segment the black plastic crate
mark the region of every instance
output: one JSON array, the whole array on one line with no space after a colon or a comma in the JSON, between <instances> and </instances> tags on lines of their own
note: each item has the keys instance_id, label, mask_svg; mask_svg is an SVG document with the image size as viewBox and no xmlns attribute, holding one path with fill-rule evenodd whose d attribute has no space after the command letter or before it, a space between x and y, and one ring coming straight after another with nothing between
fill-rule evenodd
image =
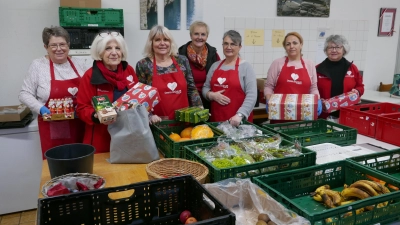
<instances>
[{"instance_id":1,"label":"black plastic crate","mask_svg":"<svg viewBox=\"0 0 400 225\"><path fill-rule=\"evenodd\" d=\"M70 49L90 49L92 43L94 39L99 33L99 32L107 30L108 31L116 31L123 35L124 35L124 28L112 28L100 27L92 28L84 27L86 28L70 27L62 27L66 29L70 36Z\"/></svg>"},{"instance_id":2,"label":"black plastic crate","mask_svg":"<svg viewBox=\"0 0 400 225\"><path fill-rule=\"evenodd\" d=\"M381 172L348 160L335 162L298 169L290 171L282 172L255 177L252 181L258 185L273 198L285 205L288 209L293 211L309 220L312 225L322 224L333 225L370 225L379 223L384 224L395 221L400 221L400 192L389 187L400 187L399 181ZM317 187L328 184L332 190L339 191L343 190L344 184L350 185L356 181L365 179L369 181L371 176L378 179L386 182L386 186L393 192L355 201L355 202L333 208L327 208L320 202L315 201L310 195ZM366 207L367 206L376 206L371 210L356 214L355 210ZM388 205L379 208L375 205L388 201ZM343 215L352 211L352 215L345 217ZM332 219L332 222L326 222L328 218Z\"/></svg>"},{"instance_id":3,"label":"black plastic crate","mask_svg":"<svg viewBox=\"0 0 400 225\"><path fill-rule=\"evenodd\" d=\"M208 167L209 171L209 182L215 182L230 178L252 178L264 174L272 173L296 169L315 165L316 161L316 152L303 147L301 147L301 151L303 154L297 157L286 157L282 158L263 161L250 164L246 165L238 166L227 168L219 168L215 167L212 163L200 156L195 152L197 148L205 149L216 145L216 142L211 142L207 143L202 143L185 146L185 158L189 160L199 162ZM282 140L281 146L291 146L295 144L285 140Z\"/></svg>"},{"instance_id":4,"label":"black plastic crate","mask_svg":"<svg viewBox=\"0 0 400 225\"><path fill-rule=\"evenodd\" d=\"M218 225L235 225L235 215L217 200L199 183L190 175L150 181L138 183L117 187L101 189L48 198L38 199L37 225L105 225L109 224L118 225L136 225L140 224L147 225L158 225L181 224L179 220L180 213L184 210L189 210L198 221L196 224ZM126 191L130 191L134 190L133 194L129 197L114 200L109 198L109 194Z\"/></svg>"},{"instance_id":5,"label":"black plastic crate","mask_svg":"<svg viewBox=\"0 0 400 225\"><path fill-rule=\"evenodd\" d=\"M319 120L307 121L289 122L285 123L262 125L262 127L272 132L278 133L284 138L290 141L298 140L302 146L307 146L325 143L331 143L343 146L351 145L356 143L357 135L357 130L353 128L349 127L336 123L322 119L317 119Z\"/></svg>"}]
</instances>

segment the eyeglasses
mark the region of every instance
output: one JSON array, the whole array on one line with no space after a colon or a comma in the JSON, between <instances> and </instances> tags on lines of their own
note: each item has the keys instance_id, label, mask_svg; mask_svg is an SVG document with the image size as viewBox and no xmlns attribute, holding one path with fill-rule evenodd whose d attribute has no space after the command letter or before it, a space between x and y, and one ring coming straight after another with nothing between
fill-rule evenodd
<instances>
[{"instance_id":1,"label":"eyeglasses","mask_svg":"<svg viewBox=\"0 0 400 225\"><path fill-rule=\"evenodd\" d=\"M99 36L103 38L108 37L106 36L110 35L115 37L120 35L120 33L115 31L110 31L112 32L103 32L99 33Z\"/></svg>"},{"instance_id":2,"label":"eyeglasses","mask_svg":"<svg viewBox=\"0 0 400 225\"><path fill-rule=\"evenodd\" d=\"M336 46L334 47L327 47L328 50L332 51L333 50L337 51L342 49L344 47L342 46Z\"/></svg>"},{"instance_id":3,"label":"eyeglasses","mask_svg":"<svg viewBox=\"0 0 400 225\"><path fill-rule=\"evenodd\" d=\"M60 49L64 50L68 48L68 44L66 43L61 43L57 44L51 44L47 46L49 47L53 50L57 50L59 46L60 48Z\"/></svg>"},{"instance_id":4,"label":"eyeglasses","mask_svg":"<svg viewBox=\"0 0 400 225\"><path fill-rule=\"evenodd\" d=\"M236 47L239 45L235 43L229 43L225 42L221 45L224 45L222 46L226 48L230 46L232 48Z\"/></svg>"}]
</instances>

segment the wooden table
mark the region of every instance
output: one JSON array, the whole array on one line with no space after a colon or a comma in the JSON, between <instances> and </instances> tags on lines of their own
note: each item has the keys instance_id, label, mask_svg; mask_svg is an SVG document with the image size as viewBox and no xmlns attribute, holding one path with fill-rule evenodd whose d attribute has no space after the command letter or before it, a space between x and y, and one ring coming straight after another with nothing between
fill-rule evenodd
<instances>
[{"instance_id":1,"label":"wooden table","mask_svg":"<svg viewBox=\"0 0 400 225\"><path fill-rule=\"evenodd\" d=\"M95 174L103 177L106 181L105 187L114 187L138 182L147 181L148 177L145 169L147 164L110 164L106 159L110 158L110 153L100 153L94 155L94 161L93 174ZM42 171L39 199L44 197L41 193L41 189L44 184L51 179L49 170L47 160L43 160ZM163 157L160 153L160 158L164 158Z\"/></svg>"}]
</instances>

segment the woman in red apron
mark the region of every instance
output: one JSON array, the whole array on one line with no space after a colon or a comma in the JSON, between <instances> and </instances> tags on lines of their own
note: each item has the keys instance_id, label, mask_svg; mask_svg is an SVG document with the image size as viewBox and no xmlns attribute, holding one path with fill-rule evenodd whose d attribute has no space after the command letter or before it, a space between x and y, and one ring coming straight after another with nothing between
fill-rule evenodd
<instances>
[{"instance_id":1,"label":"woman in red apron","mask_svg":"<svg viewBox=\"0 0 400 225\"><path fill-rule=\"evenodd\" d=\"M44 46L48 54L47 56L34 60L30 67L28 76L25 79L18 99L33 111L39 114L38 119L38 124L43 156L47 150L56 146L73 143L82 143L84 130L84 123L77 118L73 119L54 121L43 121L43 116L52 114L48 103L54 103L58 105L58 109L52 109L53 113L63 113L65 112L73 114L76 104L76 98L78 93L81 76L87 69L83 60L68 57L70 40L68 32L61 27L44 28L42 35Z\"/></svg>"},{"instance_id":2,"label":"woman in red apron","mask_svg":"<svg viewBox=\"0 0 400 225\"><path fill-rule=\"evenodd\" d=\"M177 46L169 30L162 26L155 26L150 30L147 42L145 48L145 54L147 57L139 61L136 66L136 71L139 81L157 88L160 95L160 101L154 108L150 120L151 123L155 123L159 122L163 119L168 119L173 120L175 110L190 106L198 106L202 107L202 102L199 94L195 86L189 63L186 57L177 54Z\"/></svg>"},{"instance_id":3,"label":"woman in red apron","mask_svg":"<svg viewBox=\"0 0 400 225\"><path fill-rule=\"evenodd\" d=\"M315 66L314 62L302 58L301 52L303 44L303 38L296 32L291 32L286 35L282 45L286 49L287 56L282 58L276 59L270 66L265 84L264 92L266 100L266 108L268 113L268 102L272 94L317 94L319 99L319 94L317 86L317 80ZM322 105L320 100L318 100L318 116L322 110ZM271 123L284 122L289 122L291 121L279 120L271 120Z\"/></svg>"},{"instance_id":4,"label":"woman in red apron","mask_svg":"<svg viewBox=\"0 0 400 225\"><path fill-rule=\"evenodd\" d=\"M244 118L251 122L253 118L253 113L252 113L257 97L256 77L251 65L247 62L240 59L239 54L241 47L241 37L239 33L233 30L225 32L223 39L223 52L225 56L224 60L214 63L209 72L202 91L204 97L211 101L211 116L210 121L224 121L229 120L233 126L239 126L243 118Z\"/></svg>"}]
</instances>

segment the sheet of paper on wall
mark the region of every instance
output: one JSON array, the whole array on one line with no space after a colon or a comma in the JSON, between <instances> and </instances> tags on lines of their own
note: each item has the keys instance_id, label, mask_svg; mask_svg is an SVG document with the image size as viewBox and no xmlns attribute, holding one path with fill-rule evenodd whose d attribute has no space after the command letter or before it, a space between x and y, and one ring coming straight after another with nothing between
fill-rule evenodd
<instances>
[{"instance_id":1,"label":"sheet of paper on wall","mask_svg":"<svg viewBox=\"0 0 400 225\"><path fill-rule=\"evenodd\" d=\"M324 51L324 48L325 40L330 34L330 29L328 28L317 28L317 35L316 40L317 38L316 47L316 64L318 64L325 60L327 56L326 55Z\"/></svg>"},{"instance_id":2,"label":"sheet of paper on wall","mask_svg":"<svg viewBox=\"0 0 400 225\"><path fill-rule=\"evenodd\" d=\"M245 31L244 42L245 46L263 46L264 44L264 30L262 29L246 29Z\"/></svg>"},{"instance_id":3,"label":"sheet of paper on wall","mask_svg":"<svg viewBox=\"0 0 400 225\"><path fill-rule=\"evenodd\" d=\"M277 47L281 48L282 47L282 43L285 36L285 30L272 30L272 39L271 44L272 42L272 47Z\"/></svg>"},{"instance_id":4,"label":"sheet of paper on wall","mask_svg":"<svg viewBox=\"0 0 400 225\"><path fill-rule=\"evenodd\" d=\"M383 18L381 30L381 32L390 32L392 28L393 13L391 12L384 12L382 16Z\"/></svg>"}]
</instances>

